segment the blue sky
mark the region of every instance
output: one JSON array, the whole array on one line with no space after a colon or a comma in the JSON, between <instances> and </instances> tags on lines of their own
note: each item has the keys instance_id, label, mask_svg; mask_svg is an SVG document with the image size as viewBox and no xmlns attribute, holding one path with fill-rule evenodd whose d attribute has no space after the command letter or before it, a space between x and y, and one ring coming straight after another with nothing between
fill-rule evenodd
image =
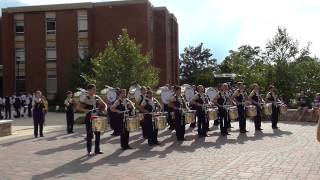
<instances>
[{"instance_id":1,"label":"blue sky","mask_svg":"<svg viewBox=\"0 0 320 180\"><path fill-rule=\"evenodd\" d=\"M191 45L196 45L203 42L206 47L211 49L216 59L221 62L231 49L237 49L239 46L247 44L254 46L259 46L263 47L268 39L272 38L276 31L278 26L287 28L290 35L300 41L301 46L307 44L307 42L312 42L311 50L314 55L318 55L320 48L320 25L318 25L320 18L320 0L150 0L154 6L166 6L170 11L176 15L179 25L179 36L180 54L185 47ZM92 0L57 0L50 2L42 0L0 0L0 7L3 8L10 6L33 5L58 3L87 2Z\"/></svg>"}]
</instances>

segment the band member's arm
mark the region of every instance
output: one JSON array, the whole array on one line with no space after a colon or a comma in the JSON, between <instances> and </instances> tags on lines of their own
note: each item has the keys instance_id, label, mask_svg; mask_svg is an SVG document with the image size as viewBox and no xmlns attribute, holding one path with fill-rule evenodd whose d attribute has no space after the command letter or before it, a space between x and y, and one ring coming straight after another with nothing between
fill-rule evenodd
<instances>
[{"instance_id":1,"label":"band member's arm","mask_svg":"<svg viewBox=\"0 0 320 180\"><path fill-rule=\"evenodd\" d=\"M175 101L175 97L171 97L168 105L169 107L175 110L179 110L179 108L174 105L176 104L174 104L176 100Z\"/></svg>"},{"instance_id":2,"label":"band member's arm","mask_svg":"<svg viewBox=\"0 0 320 180\"><path fill-rule=\"evenodd\" d=\"M131 109L133 110L131 111L135 110L135 107L133 102L128 99L127 98L128 104L128 108Z\"/></svg>"},{"instance_id":3,"label":"band member's arm","mask_svg":"<svg viewBox=\"0 0 320 180\"><path fill-rule=\"evenodd\" d=\"M191 106L192 105L201 106L203 106L199 103L195 101L199 99L199 97L200 96L196 95L195 96L194 95L190 101Z\"/></svg>"},{"instance_id":4,"label":"band member's arm","mask_svg":"<svg viewBox=\"0 0 320 180\"><path fill-rule=\"evenodd\" d=\"M106 108L102 110L101 108L100 111L107 111L108 105L107 107L107 103L105 103L105 102L101 97L97 96L98 100L98 107L104 107Z\"/></svg>"},{"instance_id":5,"label":"band member's arm","mask_svg":"<svg viewBox=\"0 0 320 180\"><path fill-rule=\"evenodd\" d=\"M218 104L219 94L218 94L214 97L213 101L216 106L220 107L222 106Z\"/></svg>"},{"instance_id":6,"label":"band member's arm","mask_svg":"<svg viewBox=\"0 0 320 180\"><path fill-rule=\"evenodd\" d=\"M145 108L145 107L147 104L148 103L144 100L140 105L140 111L143 113L148 113L148 112Z\"/></svg>"},{"instance_id":7,"label":"band member's arm","mask_svg":"<svg viewBox=\"0 0 320 180\"><path fill-rule=\"evenodd\" d=\"M67 106L69 106L70 103L69 103L68 99L65 99L64 104Z\"/></svg>"},{"instance_id":8,"label":"band member's arm","mask_svg":"<svg viewBox=\"0 0 320 180\"><path fill-rule=\"evenodd\" d=\"M161 103L155 98L154 99L155 102L159 107L161 111L163 108L161 105Z\"/></svg>"},{"instance_id":9,"label":"band member's arm","mask_svg":"<svg viewBox=\"0 0 320 180\"><path fill-rule=\"evenodd\" d=\"M259 103L252 99L252 98L254 94L254 92L251 92L248 98L249 98L249 102L250 100L252 104L259 105L257 104Z\"/></svg>"},{"instance_id":10,"label":"band member's arm","mask_svg":"<svg viewBox=\"0 0 320 180\"><path fill-rule=\"evenodd\" d=\"M120 103L119 100L116 100L114 104L111 106L110 110L113 112L120 114L122 113L120 110L116 109L118 105L119 107Z\"/></svg>"},{"instance_id":11,"label":"band member's arm","mask_svg":"<svg viewBox=\"0 0 320 180\"><path fill-rule=\"evenodd\" d=\"M237 97L239 96L239 92L237 89L233 94L232 96L233 104L237 105L241 103L242 102L238 102L236 98Z\"/></svg>"},{"instance_id":12,"label":"band member's arm","mask_svg":"<svg viewBox=\"0 0 320 180\"><path fill-rule=\"evenodd\" d=\"M267 93L265 100L267 103L273 103L275 102L270 100L271 94L269 93Z\"/></svg>"},{"instance_id":13,"label":"band member's arm","mask_svg":"<svg viewBox=\"0 0 320 180\"><path fill-rule=\"evenodd\" d=\"M319 143L320 141L320 117L318 121L317 132L317 139Z\"/></svg>"}]
</instances>

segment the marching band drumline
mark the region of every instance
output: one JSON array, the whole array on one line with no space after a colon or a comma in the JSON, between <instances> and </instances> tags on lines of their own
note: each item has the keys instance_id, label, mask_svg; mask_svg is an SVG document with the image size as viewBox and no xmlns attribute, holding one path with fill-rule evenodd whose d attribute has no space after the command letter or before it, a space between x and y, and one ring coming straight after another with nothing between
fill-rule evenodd
<instances>
[{"instance_id":1,"label":"marching band drumline","mask_svg":"<svg viewBox=\"0 0 320 180\"><path fill-rule=\"evenodd\" d=\"M85 104L86 114L87 146L88 154L91 154L91 142L94 133L96 137L96 142L95 153L100 153L99 145L100 137L100 133L109 129L112 118L118 122L118 126L113 125L114 132L117 132L116 128L120 129L120 142L122 150L131 149L129 142L129 133L137 130L142 127L144 138L148 139L148 145L159 145L158 138L158 130L163 130L169 125L171 130L175 129L177 141L185 141L185 127L187 123L191 125L197 123L199 138L208 137L209 121L217 121L220 125L221 136L229 135L232 121L238 120L239 124L240 133L244 133L248 132L246 128L246 120L248 116L253 119L256 131L262 131L261 124L262 113L266 116L271 118L273 129L278 129L277 125L279 113L285 113L287 109L286 105L277 98L274 90L274 86L271 86L265 100L260 97L258 84L254 84L251 92L248 96L242 83L238 83L238 88L234 90L230 89L228 84L224 84L218 89L210 87L205 89L202 85L197 86L196 93L192 86L188 85L171 87L167 86L161 87L160 93L163 107L153 95L153 93L150 89L143 87L130 88L128 97L125 89L118 90L117 97L107 97L111 94L106 91L107 101L110 107L106 110L107 106L101 98L94 94L90 96L86 95L89 100L80 99L81 104ZM103 103L105 109L97 109L97 103ZM89 102L91 98L95 99L95 102ZM98 111L103 116L97 116ZM115 96L114 93L110 96ZM110 114L113 114L111 119Z\"/></svg>"}]
</instances>

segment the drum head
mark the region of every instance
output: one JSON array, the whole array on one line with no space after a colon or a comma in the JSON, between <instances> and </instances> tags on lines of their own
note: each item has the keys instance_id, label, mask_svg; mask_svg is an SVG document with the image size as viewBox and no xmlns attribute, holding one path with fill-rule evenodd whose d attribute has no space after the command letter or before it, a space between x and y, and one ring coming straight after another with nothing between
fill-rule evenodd
<instances>
[{"instance_id":1,"label":"drum head","mask_svg":"<svg viewBox=\"0 0 320 180\"><path fill-rule=\"evenodd\" d=\"M139 88L138 90L137 88L134 94L134 97L136 101L138 101L140 96L141 96L142 92L141 94L141 89Z\"/></svg>"},{"instance_id":2,"label":"drum head","mask_svg":"<svg viewBox=\"0 0 320 180\"><path fill-rule=\"evenodd\" d=\"M217 89L216 89L212 87L208 87L210 88L206 88L206 93L208 96L211 102L212 100L213 102L213 100L218 94L218 93Z\"/></svg>"},{"instance_id":3,"label":"drum head","mask_svg":"<svg viewBox=\"0 0 320 180\"><path fill-rule=\"evenodd\" d=\"M163 87L162 91L161 92L161 98L162 102L169 102L170 98L172 94L171 92L167 87Z\"/></svg>"},{"instance_id":4,"label":"drum head","mask_svg":"<svg viewBox=\"0 0 320 180\"><path fill-rule=\"evenodd\" d=\"M116 89L112 88L107 88L107 89L106 93L107 99L109 102L113 102L116 101L117 98L117 94Z\"/></svg>"},{"instance_id":5,"label":"drum head","mask_svg":"<svg viewBox=\"0 0 320 180\"><path fill-rule=\"evenodd\" d=\"M106 87L104 90L103 88L100 92L101 95L106 95L108 89Z\"/></svg>"},{"instance_id":6,"label":"drum head","mask_svg":"<svg viewBox=\"0 0 320 180\"><path fill-rule=\"evenodd\" d=\"M190 102L193 97L195 94L194 90L192 86L189 86L185 88L185 97L188 102Z\"/></svg>"}]
</instances>

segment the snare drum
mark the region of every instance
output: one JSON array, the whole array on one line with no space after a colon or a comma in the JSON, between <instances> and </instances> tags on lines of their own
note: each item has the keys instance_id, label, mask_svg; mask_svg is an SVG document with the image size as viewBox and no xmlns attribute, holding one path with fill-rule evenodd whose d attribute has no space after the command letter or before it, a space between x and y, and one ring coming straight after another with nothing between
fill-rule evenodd
<instances>
[{"instance_id":1,"label":"snare drum","mask_svg":"<svg viewBox=\"0 0 320 180\"><path fill-rule=\"evenodd\" d=\"M287 106L284 104L283 103L280 107L280 113L282 114L286 114L287 112Z\"/></svg>"},{"instance_id":2,"label":"snare drum","mask_svg":"<svg viewBox=\"0 0 320 180\"><path fill-rule=\"evenodd\" d=\"M268 116L272 115L272 104L270 103L266 103L268 104L264 104L263 107L264 114Z\"/></svg>"},{"instance_id":3,"label":"snare drum","mask_svg":"<svg viewBox=\"0 0 320 180\"><path fill-rule=\"evenodd\" d=\"M107 117L99 116L91 116L92 125L93 131L101 132L105 132L106 130L110 128L109 125L109 119Z\"/></svg>"},{"instance_id":4,"label":"snare drum","mask_svg":"<svg viewBox=\"0 0 320 180\"><path fill-rule=\"evenodd\" d=\"M185 124L190 124L195 122L195 111L185 111L184 114L185 120Z\"/></svg>"},{"instance_id":5,"label":"snare drum","mask_svg":"<svg viewBox=\"0 0 320 180\"><path fill-rule=\"evenodd\" d=\"M229 116L231 120L236 120L238 117L238 110L237 106L231 106L233 107L229 107L228 112L229 110L228 114L229 112Z\"/></svg>"},{"instance_id":6,"label":"snare drum","mask_svg":"<svg viewBox=\"0 0 320 180\"><path fill-rule=\"evenodd\" d=\"M139 121L140 120L138 116L130 116L132 117L128 117L126 120L126 127L127 131L132 132L138 130L140 126Z\"/></svg>"},{"instance_id":7,"label":"snare drum","mask_svg":"<svg viewBox=\"0 0 320 180\"><path fill-rule=\"evenodd\" d=\"M217 109L209 109L207 110L208 118L209 122L210 120L214 120L218 119L218 113Z\"/></svg>"},{"instance_id":8,"label":"snare drum","mask_svg":"<svg viewBox=\"0 0 320 180\"><path fill-rule=\"evenodd\" d=\"M253 117L257 116L257 110L256 106L252 105L248 105L250 106L246 106L246 113L248 117Z\"/></svg>"},{"instance_id":9,"label":"snare drum","mask_svg":"<svg viewBox=\"0 0 320 180\"><path fill-rule=\"evenodd\" d=\"M139 121L143 121L144 119L144 114L142 113L138 113L137 116L139 120Z\"/></svg>"},{"instance_id":10,"label":"snare drum","mask_svg":"<svg viewBox=\"0 0 320 180\"><path fill-rule=\"evenodd\" d=\"M165 129L167 126L167 117L162 115L158 116L155 116L154 121L156 129L161 130Z\"/></svg>"}]
</instances>

